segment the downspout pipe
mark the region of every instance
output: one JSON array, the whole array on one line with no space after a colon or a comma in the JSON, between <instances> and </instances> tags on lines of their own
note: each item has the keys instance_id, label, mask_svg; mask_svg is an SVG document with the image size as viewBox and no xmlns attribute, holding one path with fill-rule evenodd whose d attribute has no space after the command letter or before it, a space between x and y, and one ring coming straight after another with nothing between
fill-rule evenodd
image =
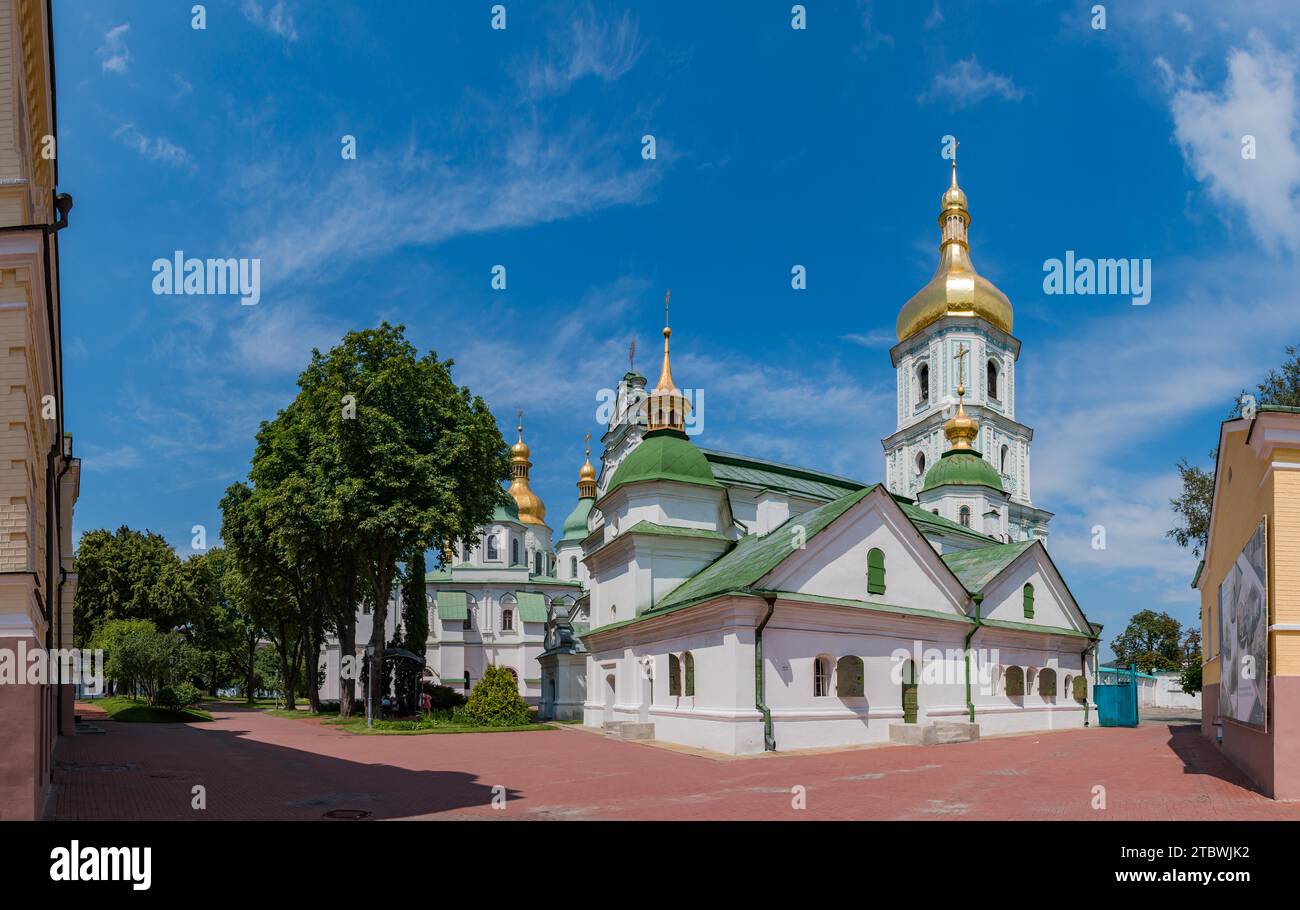
<instances>
[{"instance_id":1,"label":"downspout pipe","mask_svg":"<svg viewBox=\"0 0 1300 910\"><path fill-rule=\"evenodd\" d=\"M1089 727L1088 688L1087 682L1088 676L1087 670L1088 656L1096 645L1096 640L1093 640L1081 651L1082 673L1085 683L1085 697L1083 701L1084 713L1084 728Z\"/></svg>"},{"instance_id":2,"label":"downspout pipe","mask_svg":"<svg viewBox=\"0 0 1300 910\"><path fill-rule=\"evenodd\" d=\"M973 627L966 637L964 643L966 700L968 711L968 718L970 723L975 723L975 708L972 695L971 674L971 659L970 646L972 638L982 626L980 614L983 598L983 594L974 594L973 599L975 610Z\"/></svg>"},{"instance_id":3,"label":"downspout pipe","mask_svg":"<svg viewBox=\"0 0 1300 910\"><path fill-rule=\"evenodd\" d=\"M763 715L764 727L764 751L776 752L776 747L771 712L765 702L764 665L762 642L763 631L774 613L776 594L766 593L762 595L767 604L766 614L756 628L755 637L755 664L756 708Z\"/></svg>"}]
</instances>

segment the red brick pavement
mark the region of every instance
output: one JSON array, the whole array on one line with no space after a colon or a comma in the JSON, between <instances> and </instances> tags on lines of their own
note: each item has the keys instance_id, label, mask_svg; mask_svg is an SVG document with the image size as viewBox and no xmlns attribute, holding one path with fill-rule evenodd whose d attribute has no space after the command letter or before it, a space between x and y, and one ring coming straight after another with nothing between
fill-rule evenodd
<instances>
[{"instance_id":1,"label":"red brick pavement","mask_svg":"<svg viewBox=\"0 0 1300 910\"><path fill-rule=\"evenodd\" d=\"M357 736L308 720L281 719L243 708L219 707L211 724L133 724L96 721L106 734L66 737L59 744L56 817L63 819L319 819L331 809L362 809L376 818L609 819L1300 819L1300 804L1277 803L1262 796L1190 725L1145 724L1135 729L1094 729L991 739L975 743L924 747L888 747L725 761L637 743L618 742L577 729L516 733L402 736ZM206 788L207 810L191 809L193 786ZM491 809L493 787L508 788L504 810ZM1106 810L1092 809L1094 785L1106 787ZM805 787L806 810L792 809L792 788Z\"/></svg>"}]
</instances>

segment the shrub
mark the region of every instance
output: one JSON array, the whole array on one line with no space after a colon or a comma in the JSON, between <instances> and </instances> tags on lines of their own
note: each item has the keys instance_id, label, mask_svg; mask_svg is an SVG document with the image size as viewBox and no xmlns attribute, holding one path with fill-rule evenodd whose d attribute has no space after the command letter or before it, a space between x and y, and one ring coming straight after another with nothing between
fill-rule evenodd
<instances>
[{"instance_id":1,"label":"shrub","mask_svg":"<svg viewBox=\"0 0 1300 910\"><path fill-rule=\"evenodd\" d=\"M466 698L463 694L448 686L425 683L422 690L431 697L431 708L435 710L459 707L466 703Z\"/></svg>"},{"instance_id":2,"label":"shrub","mask_svg":"<svg viewBox=\"0 0 1300 910\"><path fill-rule=\"evenodd\" d=\"M508 726L523 725L530 722L530 709L518 691L518 685L515 679L506 669L490 666L486 670L483 677L473 689L464 707L457 712L465 717L468 722L485 726Z\"/></svg>"},{"instance_id":3,"label":"shrub","mask_svg":"<svg viewBox=\"0 0 1300 910\"><path fill-rule=\"evenodd\" d=\"M176 699L180 708L186 708L194 706L198 704L203 700L204 694L201 690L189 682L183 682L173 687Z\"/></svg>"},{"instance_id":4,"label":"shrub","mask_svg":"<svg viewBox=\"0 0 1300 910\"><path fill-rule=\"evenodd\" d=\"M180 706L175 689L170 686L165 685L158 688L154 696L153 703L158 706L172 710L178 710Z\"/></svg>"}]
</instances>

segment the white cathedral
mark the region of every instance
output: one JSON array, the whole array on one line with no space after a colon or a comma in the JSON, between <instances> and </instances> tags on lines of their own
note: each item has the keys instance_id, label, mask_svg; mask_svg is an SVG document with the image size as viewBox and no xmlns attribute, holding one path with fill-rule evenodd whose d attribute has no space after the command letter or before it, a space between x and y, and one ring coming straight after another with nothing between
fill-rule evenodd
<instances>
[{"instance_id":1,"label":"white cathedral","mask_svg":"<svg viewBox=\"0 0 1300 910\"><path fill-rule=\"evenodd\" d=\"M489 662L510 667L543 716L732 755L875 743L954 741L982 735L1088 726L1100 626L1089 623L1045 548L1051 516L1030 500L1030 428L1016 419L1015 365L1020 352L1009 299L972 266L967 233L971 217L953 167L951 185L941 198L939 263L933 278L904 305L897 321L897 430L883 440L886 483L868 484L814 470L697 447L685 433L691 405L671 375L669 327L665 327L662 375L652 391L635 371L620 380L598 475L588 459L579 474L579 499L552 551L542 503L528 487L529 452L521 437L511 450L513 510L501 510L473 548L461 548L447 566L429 574L431 676L447 684L469 687Z\"/></svg>"}]
</instances>

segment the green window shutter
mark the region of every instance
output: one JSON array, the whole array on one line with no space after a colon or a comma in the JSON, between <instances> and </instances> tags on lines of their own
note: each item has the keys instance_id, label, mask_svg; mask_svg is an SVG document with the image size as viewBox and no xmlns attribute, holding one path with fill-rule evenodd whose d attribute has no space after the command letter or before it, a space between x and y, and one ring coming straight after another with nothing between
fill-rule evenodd
<instances>
[{"instance_id":1,"label":"green window shutter","mask_svg":"<svg viewBox=\"0 0 1300 910\"><path fill-rule=\"evenodd\" d=\"M1025 683L1024 672L1022 668L1015 666L1006 668L1006 679L1005 694L1010 697L1020 697L1024 695Z\"/></svg>"},{"instance_id":2,"label":"green window shutter","mask_svg":"<svg viewBox=\"0 0 1300 910\"><path fill-rule=\"evenodd\" d=\"M1085 703L1087 696L1087 685L1085 677L1080 676L1073 679L1073 690L1072 694L1075 701L1081 703Z\"/></svg>"},{"instance_id":3,"label":"green window shutter","mask_svg":"<svg viewBox=\"0 0 1300 910\"><path fill-rule=\"evenodd\" d=\"M1034 589L1031 583L1024 586L1024 617L1028 619L1034 618Z\"/></svg>"},{"instance_id":4,"label":"green window shutter","mask_svg":"<svg viewBox=\"0 0 1300 910\"><path fill-rule=\"evenodd\" d=\"M885 567L883 551L877 548L869 550L868 559L868 593L881 595L885 594Z\"/></svg>"},{"instance_id":5,"label":"green window shutter","mask_svg":"<svg viewBox=\"0 0 1300 910\"><path fill-rule=\"evenodd\" d=\"M681 671L679 658L675 655L669 654L669 696L681 696Z\"/></svg>"},{"instance_id":6,"label":"green window shutter","mask_svg":"<svg viewBox=\"0 0 1300 910\"><path fill-rule=\"evenodd\" d=\"M1057 681L1055 671L1049 668L1041 671L1039 686L1040 692L1039 694L1045 697L1053 697L1057 695Z\"/></svg>"},{"instance_id":7,"label":"green window shutter","mask_svg":"<svg viewBox=\"0 0 1300 910\"><path fill-rule=\"evenodd\" d=\"M918 670L914 661L909 659L904 662L902 673L902 696L903 722L909 724L917 724L919 709L918 684Z\"/></svg>"},{"instance_id":8,"label":"green window shutter","mask_svg":"<svg viewBox=\"0 0 1300 910\"><path fill-rule=\"evenodd\" d=\"M695 684L694 661L693 656L690 652L686 652L683 659L685 670L685 696L695 696Z\"/></svg>"},{"instance_id":9,"label":"green window shutter","mask_svg":"<svg viewBox=\"0 0 1300 910\"><path fill-rule=\"evenodd\" d=\"M837 695L842 698L847 697L864 697L864 665L861 658L854 656L847 656L839 659L837 663Z\"/></svg>"}]
</instances>

